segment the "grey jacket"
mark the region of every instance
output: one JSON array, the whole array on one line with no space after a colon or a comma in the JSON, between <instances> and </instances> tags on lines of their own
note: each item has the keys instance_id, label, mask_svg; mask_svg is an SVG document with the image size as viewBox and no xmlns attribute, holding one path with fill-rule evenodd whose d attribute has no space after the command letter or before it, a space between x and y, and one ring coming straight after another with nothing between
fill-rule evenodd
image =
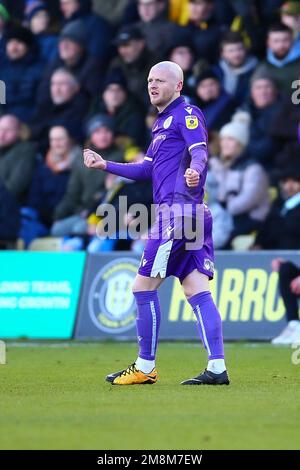
<instances>
[{"instance_id":1,"label":"grey jacket","mask_svg":"<svg viewBox=\"0 0 300 470\"><path fill-rule=\"evenodd\" d=\"M32 177L36 162L36 147L32 142L19 141L7 148L0 149L0 178L3 182L8 190L15 196L19 203L23 203L28 190L31 183Z\"/></svg>"},{"instance_id":2,"label":"grey jacket","mask_svg":"<svg viewBox=\"0 0 300 470\"><path fill-rule=\"evenodd\" d=\"M213 174L219 183L218 200L225 203L228 211L232 216L240 215L247 213L252 219L261 221L264 220L269 211L270 205L270 201L268 189L269 186L268 177L262 166L258 163L250 160L239 163L235 163L234 166L227 168L221 160L215 156L210 159L210 168Z\"/></svg>"}]
</instances>

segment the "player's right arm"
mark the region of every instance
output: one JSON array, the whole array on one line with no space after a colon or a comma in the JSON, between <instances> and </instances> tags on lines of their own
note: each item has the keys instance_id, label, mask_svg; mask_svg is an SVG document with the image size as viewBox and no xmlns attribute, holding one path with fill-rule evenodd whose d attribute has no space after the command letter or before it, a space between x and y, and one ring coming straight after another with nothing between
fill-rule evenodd
<instances>
[{"instance_id":1,"label":"player's right arm","mask_svg":"<svg viewBox=\"0 0 300 470\"><path fill-rule=\"evenodd\" d=\"M110 161L105 161L100 155L93 151L89 149L84 149L84 163L88 168L99 169L109 172L113 174L137 181L151 179L152 175L152 157L148 156L144 156L144 161L141 163L118 163Z\"/></svg>"}]
</instances>

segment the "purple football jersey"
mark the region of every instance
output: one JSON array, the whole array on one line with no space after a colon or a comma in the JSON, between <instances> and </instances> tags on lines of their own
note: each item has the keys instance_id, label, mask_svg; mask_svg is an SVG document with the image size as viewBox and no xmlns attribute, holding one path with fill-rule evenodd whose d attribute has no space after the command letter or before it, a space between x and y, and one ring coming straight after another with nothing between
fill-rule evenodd
<instances>
[{"instance_id":1,"label":"purple football jersey","mask_svg":"<svg viewBox=\"0 0 300 470\"><path fill-rule=\"evenodd\" d=\"M214 253L212 237L212 218L209 209L203 204L204 188L207 171L208 147L206 125L204 117L200 109L185 102L184 97L179 97L170 104L164 111L159 114L152 131L152 141L145 157L143 163L130 163L126 164L111 162L107 162L107 171L135 180L141 180L152 179L153 187L153 198L157 211L163 209L151 229L138 272L143 276L152 277L159 275L163 277L174 275L182 281L191 272L195 269L205 274L212 280L214 269ZM197 219L197 205L204 207L202 229L201 246L193 248L187 248L187 243L191 240L184 235L180 237L174 236L185 222L186 213ZM199 184L192 188L188 187L184 175L188 167L197 170L200 176ZM178 205L184 211L185 217L177 216L173 209ZM167 213L166 206L171 207L172 219Z\"/></svg>"},{"instance_id":2,"label":"purple football jersey","mask_svg":"<svg viewBox=\"0 0 300 470\"><path fill-rule=\"evenodd\" d=\"M171 205L177 203L182 204L186 203L193 204L199 204L203 202L204 191L204 187L207 171L207 133L205 119L200 109L195 106L187 104L183 97L179 97L170 104L164 111L159 114L152 131L152 141L146 154L146 159L152 163L153 199L156 204L164 204ZM193 162L200 175L200 182L197 187L191 188L187 186L184 174L187 168L193 168ZM190 152L196 148L201 148L205 150L200 156L201 161L194 162Z\"/></svg>"}]
</instances>

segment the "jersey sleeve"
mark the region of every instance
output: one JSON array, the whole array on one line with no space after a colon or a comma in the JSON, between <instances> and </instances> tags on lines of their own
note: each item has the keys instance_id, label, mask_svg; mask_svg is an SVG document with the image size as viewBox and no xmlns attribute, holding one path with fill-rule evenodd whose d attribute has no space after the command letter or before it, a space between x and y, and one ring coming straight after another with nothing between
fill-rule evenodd
<instances>
[{"instance_id":1,"label":"jersey sleeve","mask_svg":"<svg viewBox=\"0 0 300 470\"><path fill-rule=\"evenodd\" d=\"M200 173L203 171L207 163L208 153L208 140L205 120L200 110L196 107L188 106L181 111L178 121L179 132L184 140L189 152L191 156L191 168L195 169Z\"/></svg>"},{"instance_id":2,"label":"jersey sleeve","mask_svg":"<svg viewBox=\"0 0 300 470\"><path fill-rule=\"evenodd\" d=\"M107 161L106 170L107 172L133 180L138 181L147 180L152 178L152 152L149 152L151 156L148 156L148 150L147 154L144 158L144 161L141 163L118 163L110 161Z\"/></svg>"}]
</instances>

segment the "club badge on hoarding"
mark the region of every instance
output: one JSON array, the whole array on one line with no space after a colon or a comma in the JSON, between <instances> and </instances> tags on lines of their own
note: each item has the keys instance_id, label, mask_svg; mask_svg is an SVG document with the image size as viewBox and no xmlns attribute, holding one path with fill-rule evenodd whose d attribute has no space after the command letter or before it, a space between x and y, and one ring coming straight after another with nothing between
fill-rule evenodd
<instances>
[{"instance_id":1,"label":"club badge on hoarding","mask_svg":"<svg viewBox=\"0 0 300 470\"><path fill-rule=\"evenodd\" d=\"M136 308L133 294L131 289L139 264L137 260L130 258L122 258L113 261L105 265L97 274L91 286L88 301L89 314L96 327L101 330L108 333L117 334L127 331L135 326L136 312Z\"/></svg>"}]
</instances>

